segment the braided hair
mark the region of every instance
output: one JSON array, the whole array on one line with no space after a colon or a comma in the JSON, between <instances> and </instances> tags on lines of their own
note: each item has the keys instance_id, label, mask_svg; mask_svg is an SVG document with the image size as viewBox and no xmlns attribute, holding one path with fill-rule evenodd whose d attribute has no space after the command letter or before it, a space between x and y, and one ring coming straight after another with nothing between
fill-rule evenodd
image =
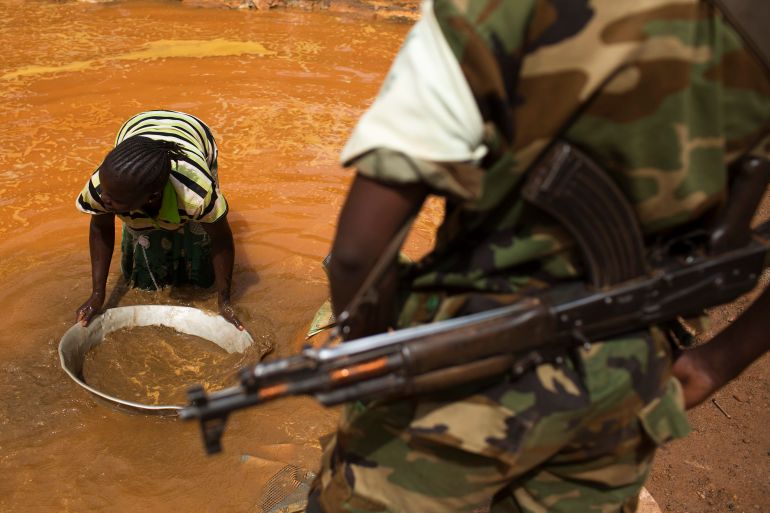
<instances>
[{"instance_id":1,"label":"braided hair","mask_svg":"<svg viewBox=\"0 0 770 513\"><path fill-rule=\"evenodd\" d=\"M179 159L182 155L182 148L175 142L163 140L156 140L141 136L133 136L124 140L108 153L100 167L100 173L109 175L110 179L120 184L122 190L128 197L159 191L168 180L172 167L172 161Z\"/></svg>"}]
</instances>

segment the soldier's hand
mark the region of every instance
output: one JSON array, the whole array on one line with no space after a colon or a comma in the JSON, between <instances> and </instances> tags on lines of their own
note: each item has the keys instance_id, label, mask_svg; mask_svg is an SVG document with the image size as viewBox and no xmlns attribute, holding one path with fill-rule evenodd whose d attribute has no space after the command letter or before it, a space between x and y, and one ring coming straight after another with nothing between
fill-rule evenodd
<instances>
[{"instance_id":1,"label":"soldier's hand","mask_svg":"<svg viewBox=\"0 0 770 513\"><path fill-rule=\"evenodd\" d=\"M76 311L75 323L79 323L84 327L88 325L93 318L99 313L104 302L104 294L100 293L94 292L85 303L82 304Z\"/></svg>"},{"instance_id":2,"label":"soldier's hand","mask_svg":"<svg viewBox=\"0 0 770 513\"><path fill-rule=\"evenodd\" d=\"M674 376L680 381L683 387L685 405L686 409L692 408L703 402L719 388L724 384L717 374L709 365L703 351L697 348L685 351L677 360L674 364L673 369Z\"/></svg>"}]
</instances>

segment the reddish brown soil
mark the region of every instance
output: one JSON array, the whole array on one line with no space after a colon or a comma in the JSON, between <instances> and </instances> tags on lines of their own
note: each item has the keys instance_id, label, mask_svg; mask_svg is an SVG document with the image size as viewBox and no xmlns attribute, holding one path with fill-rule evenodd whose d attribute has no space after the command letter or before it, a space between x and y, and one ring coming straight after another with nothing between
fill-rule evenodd
<instances>
[{"instance_id":1,"label":"reddish brown soil","mask_svg":"<svg viewBox=\"0 0 770 513\"><path fill-rule=\"evenodd\" d=\"M673 442L659 451L647 488L660 505L663 513L770 512L770 355L765 355L738 378L701 405L688 413L693 432L686 438ZM727 308L715 314L728 317L734 309Z\"/></svg>"},{"instance_id":2,"label":"reddish brown soil","mask_svg":"<svg viewBox=\"0 0 770 513\"><path fill-rule=\"evenodd\" d=\"M688 413L692 431L687 438L673 442L659 451L647 487L662 509L663 513L719 513L723 512L770 513L770 354L766 354L735 380L716 393L713 397ZM705 338L732 322L750 303L760 290L756 290L731 304L710 312L711 327ZM765 220L770 216L770 197L766 196L758 217ZM766 272L762 285L767 285L770 277Z\"/></svg>"}]
</instances>

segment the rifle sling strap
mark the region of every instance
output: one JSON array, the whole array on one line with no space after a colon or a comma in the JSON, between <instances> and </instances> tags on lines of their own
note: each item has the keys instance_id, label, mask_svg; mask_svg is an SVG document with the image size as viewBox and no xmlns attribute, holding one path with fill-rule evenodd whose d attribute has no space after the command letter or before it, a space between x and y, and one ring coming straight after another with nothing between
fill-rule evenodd
<instances>
[{"instance_id":1,"label":"rifle sling strap","mask_svg":"<svg viewBox=\"0 0 770 513\"><path fill-rule=\"evenodd\" d=\"M746 39L749 46L757 55L770 75L770 1L766 0L711 0L720 9L726 18L741 35Z\"/></svg>"}]
</instances>

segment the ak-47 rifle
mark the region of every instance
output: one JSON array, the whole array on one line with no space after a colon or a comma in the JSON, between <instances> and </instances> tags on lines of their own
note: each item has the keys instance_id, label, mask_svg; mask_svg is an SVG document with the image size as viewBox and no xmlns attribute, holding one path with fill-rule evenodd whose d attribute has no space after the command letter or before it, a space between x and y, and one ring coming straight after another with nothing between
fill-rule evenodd
<instances>
[{"instance_id":1,"label":"ak-47 rifle","mask_svg":"<svg viewBox=\"0 0 770 513\"><path fill-rule=\"evenodd\" d=\"M258 364L241 370L240 385L209 394L199 386L188 391L190 404L179 412L182 419L199 419L208 453L221 451L221 438L228 415L233 411L289 395L310 395L325 405L376 398L389 399L431 392L505 373L517 375L546 360L557 361L567 352L581 345L701 312L705 308L725 303L754 288L770 256L770 222L751 232L749 224L770 178L770 163L762 159L744 158L733 172L730 197L701 251L650 264L633 209L614 182L586 156L565 142L556 142L529 174L521 193L526 200L547 212L568 229L582 252L590 282L568 284L525 296L514 304L458 318L358 339L332 347L308 348L296 356ZM346 312L338 320L342 329L351 320Z\"/></svg>"}]
</instances>

